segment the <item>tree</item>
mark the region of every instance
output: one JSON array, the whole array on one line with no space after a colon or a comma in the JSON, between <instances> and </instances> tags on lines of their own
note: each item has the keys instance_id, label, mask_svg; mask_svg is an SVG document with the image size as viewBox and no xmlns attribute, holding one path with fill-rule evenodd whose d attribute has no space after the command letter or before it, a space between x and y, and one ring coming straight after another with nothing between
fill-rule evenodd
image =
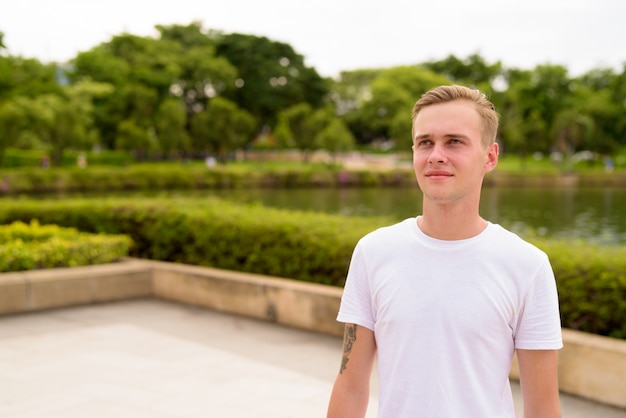
<instances>
[{"instance_id":1,"label":"tree","mask_svg":"<svg viewBox=\"0 0 626 418\"><path fill-rule=\"evenodd\" d=\"M5 56L0 56L0 100L5 100L20 96L34 97L41 94L61 94L62 88L57 81L57 66L54 64L43 64L35 59L27 59L19 57Z\"/></svg>"},{"instance_id":2,"label":"tree","mask_svg":"<svg viewBox=\"0 0 626 418\"><path fill-rule=\"evenodd\" d=\"M255 129L256 122L253 116L248 112L240 108L232 101L219 97L210 100L207 111L208 118L211 122L210 141L218 145L220 161L225 161L228 153L244 148L248 144Z\"/></svg>"},{"instance_id":3,"label":"tree","mask_svg":"<svg viewBox=\"0 0 626 418\"><path fill-rule=\"evenodd\" d=\"M6 149L16 145L29 129L32 125L30 117L31 100L24 97L18 97L13 100L7 101L0 104L0 167L2 165Z\"/></svg>"},{"instance_id":4,"label":"tree","mask_svg":"<svg viewBox=\"0 0 626 418\"><path fill-rule=\"evenodd\" d=\"M332 154L335 161L337 160L339 153L348 151L354 149L356 140L341 118L333 117L318 134L315 142L319 144L320 147L328 151Z\"/></svg>"},{"instance_id":5,"label":"tree","mask_svg":"<svg viewBox=\"0 0 626 418\"><path fill-rule=\"evenodd\" d=\"M153 133L150 129L138 124L132 119L126 119L120 123L117 130L116 149L126 150L133 153L137 160L144 160L149 154L149 153L157 150L158 146Z\"/></svg>"},{"instance_id":6,"label":"tree","mask_svg":"<svg viewBox=\"0 0 626 418\"><path fill-rule=\"evenodd\" d=\"M502 139L505 146L515 147L532 152L537 151L548 154L552 151L554 144L550 135L557 114L567 108L572 102L573 96L570 81L567 75L567 71L563 66L541 65L531 71L514 69L506 71L506 77L509 88L502 96L500 105L502 113L515 112L515 118L503 118L501 127ZM522 134L525 142L528 146L518 146L519 138L513 139L506 134L512 132L513 128L519 130ZM516 126L507 125L514 122Z\"/></svg>"},{"instance_id":7,"label":"tree","mask_svg":"<svg viewBox=\"0 0 626 418\"><path fill-rule=\"evenodd\" d=\"M170 93L183 99L187 107L187 114L190 116L204 109L208 99L224 94L227 89L236 89L237 70L226 58L216 56L216 45L218 33L204 30L198 21L186 26L177 25L167 26L156 26L161 35L161 40L178 43L180 51L178 61L180 72L179 76L170 87Z\"/></svg>"},{"instance_id":8,"label":"tree","mask_svg":"<svg viewBox=\"0 0 626 418\"><path fill-rule=\"evenodd\" d=\"M169 98L162 102L156 114L156 130L159 147L166 157L178 152L183 152L189 150L190 146L190 140L186 128L187 119L185 107L179 99Z\"/></svg>"},{"instance_id":9,"label":"tree","mask_svg":"<svg viewBox=\"0 0 626 418\"><path fill-rule=\"evenodd\" d=\"M281 112L278 117L278 125L276 131L276 135L280 143L284 145L293 145L302 152L303 159L304 163L309 161L311 152L320 147L319 139L321 133L326 126L328 121L328 114L321 111L316 112L308 103L302 102L287 109Z\"/></svg>"},{"instance_id":10,"label":"tree","mask_svg":"<svg viewBox=\"0 0 626 418\"><path fill-rule=\"evenodd\" d=\"M365 102L371 99L371 82L384 70L380 69L362 69L358 70L341 72L339 78L332 83L329 97L334 104L336 109L336 113L340 116L348 115L360 107Z\"/></svg>"},{"instance_id":11,"label":"tree","mask_svg":"<svg viewBox=\"0 0 626 418\"><path fill-rule=\"evenodd\" d=\"M31 130L50 150L53 165L61 165L64 153L68 149L87 149L96 142L96 132L92 130L92 121L89 103L77 95L62 96L50 94L37 96L30 104L31 119L33 123Z\"/></svg>"},{"instance_id":12,"label":"tree","mask_svg":"<svg viewBox=\"0 0 626 418\"><path fill-rule=\"evenodd\" d=\"M499 61L493 64L488 64L479 54L475 53L463 59L458 58L452 54L444 59L439 61L423 63L422 65L436 73L443 75L457 83L474 87L486 93L493 91L493 84L497 78L503 75L502 63Z\"/></svg>"},{"instance_id":13,"label":"tree","mask_svg":"<svg viewBox=\"0 0 626 418\"><path fill-rule=\"evenodd\" d=\"M191 124L192 143L195 150L204 154L209 153L217 154L220 161L225 162L229 153L244 148L248 144L255 129L256 121L250 113L237 107L235 103L220 97L210 100L206 109L194 115Z\"/></svg>"},{"instance_id":14,"label":"tree","mask_svg":"<svg viewBox=\"0 0 626 418\"><path fill-rule=\"evenodd\" d=\"M416 100L426 91L441 84L449 84L450 80L429 70L416 66L399 66L380 71L370 84L370 93L367 97L352 113L350 128L360 136L359 143L370 143L375 140L400 139L392 137L392 133L406 139L404 132L410 131L411 121L411 110ZM392 124L398 123L399 117L405 118L406 130L401 130L396 127L392 128ZM359 127L353 130L355 125Z\"/></svg>"},{"instance_id":15,"label":"tree","mask_svg":"<svg viewBox=\"0 0 626 418\"><path fill-rule=\"evenodd\" d=\"M111 84L114 88L113 94L106 100L96 103L95 122L101 132L104 146L113 149L120 136L116 130L122 125L126 131L121 137L126 138L143 136L132 134L136 128L148 132L166 128L156 126L155 116L162 103L172 97L179 98L186 107L185 129L190 130L190 122L194 114L203 110L207 100L221 94L228 88L235 89L236 69L223 57L215 57L216 34L204 31L198 22L188 25L156 26L160 33L160 38L141 37L129 34L118 35L88 51L79 54L73 62L74 67L71 78L74 82L86 78Z\"/></svg>"},{"instance_id":16,"label":"tree","mask_svg":"<svg viewBox=\"0 0 626 418\"><path fill-rule=\"evenodd\" d=\"M131 80L131 63L124 58L114 54L108 43L103 43L87 51L79 53L72 61L73 70L69 72L70 80L76 82L85 78L100 82L109 83L117 88L123 86Z\"/></svg>"},{"instance_id":17,"label":"tree","mask_svg":"<svg viewBox=\"0 0 626 418\"><path fill-rule=\"evenodd\" d=\"M589 144L590 140L593 136L594 126L593 120L587 115L581 113L572 107L557 114L553 123L551 132L556 149L562 153L568 160L573 153Z\"/></svg>"},{"instance_id":18,"label":"tree","mask_svg":"<svg viewBox=\"0 0 626 418\"><path fill-rule=\"evenodd\" d=\"M110 84L113 88L112 94L105 100L97 102L94 116L96 125L101 134L103 145L109 148L114 148L119 136L117 130L123 121L132 120L132 123L148 130L154 130L154 115L161 101L169 96L171 84L179 77L180 69L178 62L180 47L172 41L159 40L127 34L122 34L85 52L79 53L72 63L73 70L68 73L73 83L86 79ZM124 126L130 126L128 121Z\"/></svg>"},{"instance_id":19,"label":"tree","mask_svg":"<svg viewBox=\"0 0 626 418\"><path fill-rule=\"evenodd\" d=\"M123 60L129 66L128 81L156 90L159 100L168 96L172 82L180 76L180 68L178 61L179 45L172 41L155 39L128 34L114 36L106 46L112 55Z\"/></svg>"},{"instance_id":20,"label":"tree","mask_svg":"<svg viewBox=\"0 0 626 418\"><path fill-rule=\"evenodd\" d=\"M617 74L611 69L595 69L573 80L573 88L574 100L573 105L579 113L586 115L593 120L594 129L593 136L585 146L586 149L603 154L613 154L620 145L626 145L626 122L621 115L626 114L626 73L621 75Z\"/></svg>"},{"instance_id":21,"label":"tree","mask_svg":"<svg viewBox=\"0 0 626 418\"><path fill-rule=\"evenodd\" d=\"M241 108L255 115L258 119L260 128L266 125L271 126L275 124L279 112L299 103L307 103L313 107L320 107L329 89L329 81L319 76L315 69L305 66L303 57L295 52L290 45L269 40L268 38L234 33L225 35L219 38L216 51L218 56L224 57L238 69L237 89L225 93L225 97L231 99Z\"/></svg>"}]
</instances>

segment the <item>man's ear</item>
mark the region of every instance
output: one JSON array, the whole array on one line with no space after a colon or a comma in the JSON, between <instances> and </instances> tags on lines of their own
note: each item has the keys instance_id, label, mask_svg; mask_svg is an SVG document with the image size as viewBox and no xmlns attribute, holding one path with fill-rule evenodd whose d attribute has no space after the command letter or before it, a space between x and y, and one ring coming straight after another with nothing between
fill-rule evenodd
<instances>
[{"instance_id":1,"label":"man's ear","mask_svg":"<svg viewBox=\"0 0 626 418\"><path fill-rule=\"evenodd\" d=\"M486 173L492 171L497 166L499 154L499 144L495 142L488 146L487 150L486 159L484 167L484 172Z\"/></svg>"}]
</instances>

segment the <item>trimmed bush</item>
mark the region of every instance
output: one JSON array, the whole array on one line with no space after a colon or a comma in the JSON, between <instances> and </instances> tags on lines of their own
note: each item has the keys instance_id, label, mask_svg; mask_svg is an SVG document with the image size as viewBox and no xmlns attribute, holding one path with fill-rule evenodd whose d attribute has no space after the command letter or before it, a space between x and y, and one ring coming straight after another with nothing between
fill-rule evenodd
<instances>
[{"instance_id":1,"label":"trimmed bush","mask_svg":"<svg viewBox=\"0 0 626 418\"><path fill-rule=\"evenodd\" d=\"M619 338L626 339L626 247L604 247L578 241L545 241L537 243L550 257L557 280L563 326L567 328Z\"/></svg>"},{"instance_id":2,"label":"trimmed bush","mask_svg":"<svg viewBox=\"0 0 626 418\"><path fill-rule=\"evenodd\" d=\"M8 225L0 225L0 272L18 271L60 267L72 267L112 262L128 255L132 240L126 235L115 235L91 234L80 232L73 228L64 228L54 225L39 225L38 221L32 220L29 225L18 221Z\"/></svg>"},{"instance_id":3,"label":"trimmed bush","mask_svg":"<svg viewBox=\"0 0 626 418\"><path fill-rule=\"evenodd\" d=\"M412 170L374 171L345 171L333 166L310 165L266 168L260 171L257 166L226 165L209 169L203 164L192 164L139 164L123 167L90 166L84 169L75 167L46 169L36 168L21 168L0 170L0 194L14 195L23 193L34 194L75 192L79 191L104 192L131 190L153 190L176 189L180 190L220 188L267 187L291 188L296 187L347 187L380 186L416 186L415 178Z\"/></svg>"},{"instance_id":4,"label":"trimmed bush","mask_svg":"<svg viewBox=\"0 0 626 418\"><path fill-rule=\"evenodd\" d=\"M381 218L355 218L309 212L300 212L272 209L256 204L240 205L216 198L200 199L170 198L101 199L27 200L6 201L0 208L0 222L37 219L41 222L76 228L88 232L130 235L134 243L130 253L132 256L243 271L334 285L343 285L349 260L356 241L376 226L389 223Z\"/></svg>"}]
</instances>

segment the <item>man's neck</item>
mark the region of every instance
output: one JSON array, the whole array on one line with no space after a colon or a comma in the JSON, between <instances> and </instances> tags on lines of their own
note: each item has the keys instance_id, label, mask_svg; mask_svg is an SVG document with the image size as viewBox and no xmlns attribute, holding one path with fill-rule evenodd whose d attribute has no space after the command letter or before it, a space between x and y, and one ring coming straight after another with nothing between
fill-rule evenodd
<instances>
[{"instance_id":1,"label":"man's neck","mask_svg":"<svg viewBox=\"0 0 626 418\"><path fill-rule=\"evenodd\" d=\"M421 231L427 235L440 240L459 240L471 238L481 233L487 227L487 222L480 217L477 206L474 208L468 208L455 205L448 205L434 204L431 202L424 202L423 214L418 221L418 225Z\"/></svg>"}]
</instances>

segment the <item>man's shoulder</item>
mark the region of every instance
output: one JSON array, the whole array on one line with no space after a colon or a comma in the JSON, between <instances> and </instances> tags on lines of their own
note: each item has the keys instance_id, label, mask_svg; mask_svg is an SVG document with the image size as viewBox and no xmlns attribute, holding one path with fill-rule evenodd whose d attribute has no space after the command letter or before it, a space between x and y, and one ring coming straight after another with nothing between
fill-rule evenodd
<instances>
[{"instance_id":1,"label":"man's shoulder","mask_svg":"<svg viewBox=\"0 0 626 418\"><path fill-rule=\"evenodd\" d=\"M544 251L532 243L513 232L497 224L490 224L490 233L491 245L500 250L518 256L522 256L539 259L547 257Z\"/></svg>"},{"instance_id":2,"label":"man's shoulder","mask_svg":"<svg viewBox=\"0 0 626 418\"><path fill-rule=\"evenodd\" d=\"M408 218L400 222L375 229L364 236L359 241L359 246L372 246L377 247L382 245L387 246L399 241L401 241L405 238L410 236L412 226L415 222L415 218Z\"/></svg>"},{"instance_id":3,"label":"man's shoulder","mask_svg":"<svg viewBox=\"0 0 626 418\"><path fill-rule=\"evenodd\" d=\"M415 218L408 218L397 223L377 228L366 235L361 239L368 240L374 240L383 238L391 236L396 236L400 234L404 234L410 231L411 226L415 224L416 221Z\"/></svg>"}]
</instances>

